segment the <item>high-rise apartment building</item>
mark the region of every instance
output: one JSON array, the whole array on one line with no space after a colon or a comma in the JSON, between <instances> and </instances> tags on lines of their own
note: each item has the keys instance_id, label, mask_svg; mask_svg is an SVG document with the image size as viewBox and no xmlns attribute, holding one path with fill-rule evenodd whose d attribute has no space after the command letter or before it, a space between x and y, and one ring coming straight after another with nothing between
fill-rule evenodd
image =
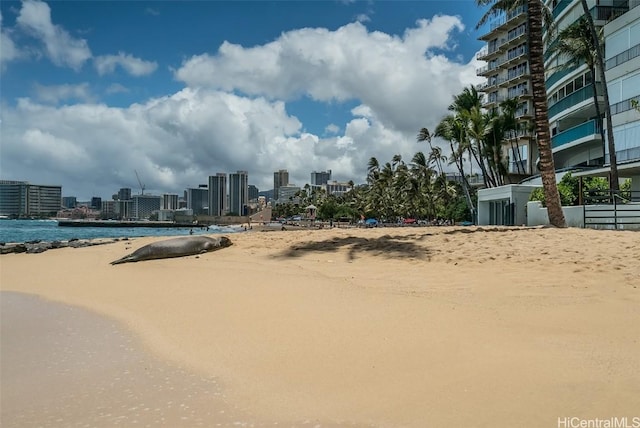
<instances>
[{"instance_id":1,"label":"high-rise apartment building","mask_svg":"<svg viewBox=\"0 0 640 428\"><path fill-rule=\"evenodd\" d=\"M35 185L19 181L0 180L0 215L21 217L38 216L55 216L62 206L62 186L39 185Z\"/></svg>"},{"instance_id":2,"label":"high-rise apartment building","mask_svg":"<svg viewBox=\"0 0 640 428\"><path fill-rule=\"evenodd\" d=\"M161 207L162 200L162 196L147 195L133 195L132 198L133 203L132 206L132 217L136 219L146 219L150 218L153 213L159 211Z\"/></svg>"},{"instance_id":3,"label":"high-rise apartment building","mask_svg":"<svg viewBox=\"0 0 640 428\"><path fill-rule=\"evenodd\" d=\"M310 184L312 188L319 188L327 184L331 179L332 170L328 170L326 171L317 172L315 171L311 172L311 179Z\"/></svg>"},{"instance_id":4,"label":"high-rise apartment building","mask_svg":"<svg viewBox=\"0 0 640 428\"><path fill-rule=\"evenodd\" d=\"M640 103L640 0L630 1L628 11L605 25L604 30L605 43L607 48L605 52L605 67L612 113L613 129L617 162L623 164L633 160L640 161L640 113L631 105L632 99ZM609 161L607 145L606 161Z\"/></svg>"},{"instance_id":5,"label":"high-rise apartment building","mask_svg":"<svg viewBox=\"0 0 640 428\"><path fill-rule=\"evenodd\" d=\"M584 167L602 166L605 162L605 154L606 138L603 138L601 123L596 114L596 101L602 115L606 109L602 96L603 90L599 69L593 77L586 63L568 68L562 66L567 62L567 56L554 54L549 49L545 53L546 86L547 90L550 128L555 165L557 169L579 166ZM556 37L558 32L574 24L585 14L580 0L548 1L558 31L546 34L547 45L552 46L556 41L549 37ZM611 18L628 10L628 1L603 1L587 0L591 14L598 31ZM594 88L599 98L594 102Z\"/></svg>"},{"instance_id":6,"label":"high-rise apartment building","mask_svg":"<svg viewBox=\"0 0 640 428\"><path fill-rule=\"evenodd\" d=\"M100 210L102 205L102 199L103 198L94 196L94 197L91 198L90 207L91 208L96 210Z\"/></svg>"},{"instance_id":7,"label":"high-rise apartment building","mask_svg":"<svg viewBox=\"0 0 640 428\"><path fill-rule=\"evenodd\" d=\"M62 198L62 204L64 208L71 209L75 208L77 205L77 198L74 196L68 196Z\"/></svg>"},{"instance_id":8,"label":"high-rise apartment building","mask_svg":"<svg viewBox=\"0 0 640 428\"><path fill-rule=\"evenodd\" d=\"M161 209L164 210L175 210L179 209L179 198L178 194L163 194L162 196L162 200Z\"/></svg>"},{"instance_id":9,"label":"high-rise apartment building","mask_svg":"<svg viewBox=\"0 0 640 428\"><path fill-rule=\"evenodd\" d=\"M249 184L248 189L248 194L249 202L257 202L259 193L259 189L254 185Z\"/></svg>"},{"instance_id":10,"label":"high-rise apartment building","mask_svg":"<svg viewBox=\"0 0 640 428\"><path fill-rule=\"evenodd\" d=\"M209 188L208 214L211 216L222 216L226 214L227 210L227 175L224 173L218 173L213 176L209 176L208 186Z\"/></svg>"},{"instance_id":11,"label":"high-rise apartment building","mask_svg":"<svg viewBox=\"0 0 640 428\"><path fill-rule=\"evenodd\" d=\"M555 169L600 166L608 162L607 146L596 110L596 101L603 115L605 110L599 70L593 76L584 62L577 66L567 67L568 57L553 53L554 39L560 31L577 22L585 14L580 0L545 0L546 5L551 9L556 31L545 33L545 82L547 91L549 124ZM520 122L520 127L513 137L505 139L504 152L509 153L509 172L513 174L536 174L535 163L538 153L531 124L533 109L530 96L527 37L526 6L522 6L501 17L490 25L490 31L481 37L487 44L478 54L478 59L487 61L487 65L477 70L477 74L487 78L487 82L478 86L478 90L486 94L484 107L489 109L499 107L502 101L516 98L518 105L516 117ZM600 29L608 22L616 19L638 4L638 0L586 0L596 27ZM615 37L605 40L606 69L610 69L614 57L626 49L631 52L638 41L630 38L633 30L627 30L626 35L627 39L618 47ZM614 80L625 74L635 75L638 65L627 64L622 72L608 72ZM619 97L621 86L609 83L614 97L609 102L617 109L616 103L626 101ZM640 83L625 78L628 87L640 88ZM594 103L594 87L599 97ZM517 148L511 144L517 138ZM627 111L630 107L627 97L626 102ZM613 121L617 113L612 112ZM633 97L633 91L626 93Z\"/></svg>"},{"instance_id":12,"label":"high-rise apartment building","mask_svg":"<svg viewBox=\"0 0 640 428\"><path fill-rule=\"evenodd\" d=\"M274 188L273 197L275 200L279 199L279 191L280 187L289 185L289 174L287 170L280 170L275 172L274 173Z\"/></svg>"},{"instance_id":13,"label":"high-rise apartment building","mask_svg":"<svg viewBox=\"0 0 640 428\"><path fill-rule=\"evenodd\" d=\"M206 187L200 187L196 188L190 188L186 189L187 209L190 209L194 215L208 215L208 196L209 192Z\"/></svg>"},{"instance_id":14,"label":"high-rise apartment building","mask_svg":"<svg viewBox=\"0 0 640 428\"><path fill-rule=\"evenodd\" d=\"M131 188L122 188L118 191L117 198L119 200L131 200Z\"/></svg>"},{"instance_id":15,"label":"high-rise apartment building","mask_svg":"<svg viewBox=\"0 0 640 428\"><path fill-rule=\"evenodd\" d=\"M487 65L477 69L477 74L487 78L487 82L477 86L478 91L485 94L483 108L500 112L502 103L509 99L515 99L517 103L515 117L518 124L517 129L504 138L503 152L508 158L508 173L515 177L523 178L536 172L535 161L538 155L537 147L531 131L531 124L533 117L533 108L531 92L527 34L527 6L521 6L491 22L489 31L479 38L488 43L477 55L478 59L486 61Z\"/></svg>"},{"instance_id":16,"label":"high-rise apartment building","mask_svg":"<svg viewBox=\"0 0 640 428\"><path fill-rule=\"evenodd\" d=\"M625 178L631 178L631 189L634 193L632 199L640 200L640 112L633 107L632 101L640 102L640 0L629 1L629 10L604 25L605 50L605 70L612 113L613 130L618 170L620 177ZM605 148L605 163L610 164L608 144Z\"/></svg>"},{"instance_id":17,"label":"high-rise apartment building","mask_svg":"<svg viewBox=\"0 0 640 428\"><path fill-rule=\"evenodd\" d=\"M229 213L237 215L245 215L245 208L248 204L248 171L236 171L238 172L229 174Z\"/></svg>"}]
</instances>

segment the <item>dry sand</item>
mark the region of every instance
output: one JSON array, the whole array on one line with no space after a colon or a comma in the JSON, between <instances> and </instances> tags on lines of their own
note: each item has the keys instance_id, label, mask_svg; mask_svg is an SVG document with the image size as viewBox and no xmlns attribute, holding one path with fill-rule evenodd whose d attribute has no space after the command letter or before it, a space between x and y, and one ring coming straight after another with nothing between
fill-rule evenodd
<instances>
[{"instance_id":1,"label":"dry sand","mask_svg":"<svg viewBox=\"0 0 640 428\"><path fill-rule=\"evenodd\" d=\"M11 254L0 257L1 290L13 300L25 293L93 311L122 326L137 339L136 357L163 362L181 388L221 392L199 395L197 405L221 410L197 412L203 426L230 426L234 423L288 426L299 425L409 427L478 426L558 427L558 418L640 418L640 232L567 229L383 228L244 233L231 236L234 246L204 255L110 266L110 262L158 238L143 238L81 249L66 248L39 254ZM13 370L7 336L37 334L24 321L3 324L2 422L20 406L9 400L21 377L3 375ZM198 380L195 384L180 382L184 369ZM113 375L99 370L87 370L96 380ZM157 384L141 382L153 400ZM195 426L195 419L185 419L169 426ZM114 426L117 410L99 426ZM85 416L80 405L76 422L93 421ZM171 392L165 392L157 402L171 401ZM158 404L166 418L176 413ZM81 387L68 381L66 387L79 392ZM127 374L141 369L131 362ZM57 424L44 414L40 422ZM234 417L221 417L226 408ZM72 426L68 420L57 426ZM104 361L123 358L113 355Z\"/></svg>"}]
</instances>

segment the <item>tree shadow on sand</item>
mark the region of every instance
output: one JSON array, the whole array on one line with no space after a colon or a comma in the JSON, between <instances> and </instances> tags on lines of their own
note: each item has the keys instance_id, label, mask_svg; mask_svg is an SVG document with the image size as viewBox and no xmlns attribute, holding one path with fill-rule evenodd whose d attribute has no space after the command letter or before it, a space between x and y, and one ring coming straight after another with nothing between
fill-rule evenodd
<instances>
[{"instance_id":1,"label":"tree shadow on sand","mask_svg":"<svg viewBox=\"0 0 640 428\"><path fill-rule=\"evenodd\" d=\"M347 255L349 261L355 259L358 253L368 253L372 255L392 259L411 259L430 260L429 249L423 246L417 245L416 242L424 237L415 235L407 236L395 236L385 235L377 238L370 238L350 236L343 238L333 238L322 241L313 241L295 244L275 257L300 257L308 253L328 253L337 252L343 248L348 248Z\"/></svg>"}]
</instances>

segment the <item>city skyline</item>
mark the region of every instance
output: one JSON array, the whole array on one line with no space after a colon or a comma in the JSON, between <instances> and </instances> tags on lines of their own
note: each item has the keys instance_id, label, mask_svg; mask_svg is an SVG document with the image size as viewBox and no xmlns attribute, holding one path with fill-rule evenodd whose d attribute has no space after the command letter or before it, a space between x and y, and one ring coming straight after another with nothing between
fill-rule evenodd
<instances>
[{"instance_id":1,"label":"city skyline","mask_svg":"<svg viewBox=\"0 0 640 428\"><path fill-rule=\"evenodd\" d=\"M335 180L364 182L369 158L386 159L400 153L406 160L427 147L416 143L416 135L421 127L434 128L454 96L465 87L483 81L474 72L480 64L474 55L483 47L475 26L483 11L472 1L386 2L361 1L281 2L48 2L31 0L1 2L2 44L0 67L3 83L1 116L3 153L0 178L58 184L81 199L107 194L111 189L126 186L137 188L136 171L149 192L178 192L205 179L213 171L250 170L253 185L269 189L273 171L288 167L292 183L305 183L309 170L333 170Z\"/></svg>"}]
</instances>

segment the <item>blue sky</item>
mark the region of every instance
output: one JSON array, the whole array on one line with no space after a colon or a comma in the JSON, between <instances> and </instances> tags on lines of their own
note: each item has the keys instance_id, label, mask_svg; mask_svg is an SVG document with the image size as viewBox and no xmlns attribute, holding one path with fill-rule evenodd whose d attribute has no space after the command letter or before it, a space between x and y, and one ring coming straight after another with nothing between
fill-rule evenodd
<instances>
[{"instance_id":1,"label":"blue sky","mask_svg":"<svg viewBox=\"0 0 640 428\"><path fill-rule=\"evenodd\" d=\"M301 186L308 182L310 171L332 169L334 179L363 183L368 159L373 156L384 162L397 153L408 159L421 148L414 139L420 127L434 128L454 95L466 86L477 83L475 54L482 46L474 26L483 12L471 1L157 1L1 1L2 35L0 50L1 84L1 178L62 185L64 195L108 197L121 187L138 188L134 170L138 171L150 193L177 192L206 181L208 175L247 169L250 183L265 191L272 187L273 170L288 169L293 183Z\"/></svg>"}]
</instances>

